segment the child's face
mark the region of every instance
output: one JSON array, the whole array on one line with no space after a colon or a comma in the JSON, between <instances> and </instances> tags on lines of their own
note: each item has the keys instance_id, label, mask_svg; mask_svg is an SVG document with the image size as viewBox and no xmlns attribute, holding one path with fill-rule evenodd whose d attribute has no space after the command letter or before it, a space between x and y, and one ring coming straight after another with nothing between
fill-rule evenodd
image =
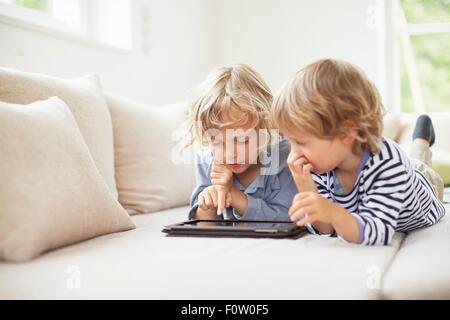
<instances>
[{"instance_id":1,"label":"child's face","mask_svg":"<svg viewBox=\"0 0 450 320\"><path fill-rule=\"evenodd\" d=\"M237 174L245 172L250 166L258 163L258 149L259 142L258 131L255 127L254 129L252 120L236 110L233 114L224 114L223 117L224 122L235 123L220 130L215 130L214 137L211 141L211 149L216 163L226 165L232 172Z\"/></svg>"},{"instance_id":2,"label":"child's face","mask_svg":"<svg viewBox=\"0 0 450 320\"><path fill-rule=\"evenodd\" d=\"M232 127L220 130L221 134L215 136L213 141L211 143L211 147L215 163L223 164L227 166L233 173L237 174L245 172L251 165L258 163L258 147L259 141L256 129L250 128L245 128Z\"/></svg>"},{"instance_id":3,"label":"child's face","mask_svg":"<svg viewBox=\"0 0 450 320\"><path fill-rule=\"evenodd\" d=\"M313 171L319 174L334 170L352 153L352 145L348 139L344 139L334 138L330 140L326 139L321 139L303 130L295 131L295 134L290 134L286 133L285 135L291 143L291 152L299 153L302 156L313 166Z\"/></svg>"}]
</instances>

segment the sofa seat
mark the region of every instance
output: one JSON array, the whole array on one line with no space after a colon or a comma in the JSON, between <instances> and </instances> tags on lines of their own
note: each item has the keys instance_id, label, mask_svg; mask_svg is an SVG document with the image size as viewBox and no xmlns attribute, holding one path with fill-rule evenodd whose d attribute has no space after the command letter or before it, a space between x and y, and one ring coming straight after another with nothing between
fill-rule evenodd
<instances>
[{"instance_id":1,"label":"sofa seat","mask_svg":"<svg viewBox=\"0 0 450 320\"><path fill-rule=\"evenodd\" d=\"M384 247L362 247L331 238L308 235L296 240L283 239L215 238L181 238L167 237L161 232L162 226L185 220L188 207L181 207L155 213L133 216L133 220L138 227L134 230L99 237L47 253L32 261L23 264L9 263L0 263L0 299L92 299L109 298L140 299L294 299L333 298L378 299L383 297L381 289L382 278L394 259L404 238L404 234L399 233L395 235L392 245ZM443 226L427 229L430 233ZM448 245L450 240L448 236L444 238ZM416 263L422 262L419 257Z\"/></svg>"},{"instance_id":2,"label":"sofa seat","mask_svg":"<svg viewBox=\"0 0 450 320\"><path fill-rule=\"evenodd\" d=\"M404 240L389 269L384 278L383 293L383 297L387 299L450 299L450 218L448 215L450 211L450 204L446 205L447 214L434 226L415 231L407 236Z\"/></svg>"}]
</instances>

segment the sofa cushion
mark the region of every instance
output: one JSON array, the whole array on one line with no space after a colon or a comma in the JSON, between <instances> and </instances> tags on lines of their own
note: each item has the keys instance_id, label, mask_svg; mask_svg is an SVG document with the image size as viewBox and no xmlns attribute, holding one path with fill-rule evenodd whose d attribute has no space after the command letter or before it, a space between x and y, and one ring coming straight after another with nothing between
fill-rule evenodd
<instances>
[{"instance_id":1,"label":"sofa cushion","mask_svg":"<svg viewBox=\"0 0 450 320\"><path fill-rule=\"evenodd\" d=\"M113 140L111 119L101 87L98 76L94 75L89 75L76 79L66 80L44 75L23 72L5 68L0 68L0 101L21 104L28 104L38 100L43 100L53 96L58 96L68 105L74 116L83 137L98 169L105 180L113 196L117 199L117 192L115 184L114 173Z\"/></svg>"},{"instance_id":2,"label":"sofa cushion","mask_svg":"<svg viewBox=\"0 0 450 320\"><path fill-rule=\"evenodd\" d=\"M398 114L390 112L386 113L383 119L383 136L388 138L394 141L398 142L402 133L402 125L401 116Z\"/></svg>"},{"instance_id":3,"label":"sofa cushion","mask_svg":"<svg viewBox=\"0 0 450 320\"><path fill-rule=\"evenodd\" d=\"M450 209L450 204L446 204L447 215L442 218L436 225L412 232L406 236L401 246L385 276L383 282L383 297L389 299L450 299L450 218L447 216Z\"/></svg>"},{"instance_id":4,"label":"sofa cushion","mask_svg":"<svg viewBox=\"0 0 450 320\"><path fill-rule=\"evenodd\" d=\"M179 104L156 107L152 107L112 94L106 94L108 105L112 115L114 134L115 166L119 200L130 214L158 211L167 208L185 205L189 202L190 195L195 186L193 156L189 156L193 150L184 148L185 141L179 138L185 138L187 130L182 127L185 114L185 104Z\"/></svg>"},{"instance_id":5,"label":"sofa cushion","mask_svg":"<svg viewBox=\"0 0 450 320\"><path fill-rule=\"evenodd\" d=\"M366 299L380 298L381 293L381 277L393 258L403 237L401 233L395 234L391 247L362 247L342 242L338 239L309 235L297 240L278 239L224 238L188 238L166 237L161 231L163 226L185 220L189 207L181 207L155 213L131 216L138 228L129 232L104 236L48 253L29 263L21 265L0 264L0 298L89 298L182 299L281 299L347 298Z\"/></svg>"},{"instance_id":6,"label":"sofa cushion","mask_svg":"<svg viewBox=\"0 0 450 320\"><path fill-rule=\"evenodd\" d=\"M128 230L135 227L127 213L113 197L95 165L84 140L70 110L64 102L56 97L26 105L9 104L0 102L0 142L1 150L0 175L0 260L19 261L28 260L48 250L107 233Z\"/></svg>"}]
</instances>

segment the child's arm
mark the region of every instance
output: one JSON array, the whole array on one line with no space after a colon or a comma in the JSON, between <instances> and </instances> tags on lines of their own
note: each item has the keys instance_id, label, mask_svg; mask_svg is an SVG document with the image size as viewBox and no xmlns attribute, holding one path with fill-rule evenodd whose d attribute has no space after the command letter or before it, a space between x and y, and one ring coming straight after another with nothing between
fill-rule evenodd
<instances>
[{"instance_id":1,"label":"child's arm","mask_svg":"<svg viewBox=\"0 0 450 320\"><path fill-rule=\"evenodd\" d=\"M315 232L319 231L319 234L323 234L332 235L336 234L336 231L331 223L328 223L317 221L316 222L311 224L310 226ZM330 201L333 201L328 190L327 191L326 187L321 184L321 179L318 175L314 176L312 175L313 182L315 182L311 188L317 191L321 196ZM318 178L315 181L314 178Z\"/></svg>"},{"instance_id":2,"label":"child's arm","mask_svg":"<svg viewBox=\"0 0 450 320\"><path fill-rule=\"evenodd\" d=\"M200 219L204 218L209 219L215 219L216 215L212 213L212 209L206 210L199 208L199 195L208 187L212 185L211 180L209 174L211 163L207 158L206 154L200 153L196 153L196 186L191 196L190 205L191 208L188 217L190 219Z\"/></svg>"},{"instance_id":3,"label":"child's arm","mask_svg":"<svg viewBox=\"0 0 450 320\"><path fill-rule=\"evenodd\" d=\"M294 199L293 204L289 211L290 216L292 221L297 221L298 225L303 226L309 223L311 224L322 233L331 233L334 231L342 238L348 242L359 243L362 228L360 227L360 223L357 218L341 206L323 197L317 191L308 191L296 195Z\"/></svg>"},{"instance_id":4,"label":"child's arm","mask_svg":"<svg viewBox=\"0 0 450 320\"><path fill-rule=\"evenodd\" d=\"M359 204L357 213L351 213L339 205L321 197L318 193L311 191L301 194L296 198L290 211L291 219L298 221L300 225L304 225L308 223L314 223L317 221L331 223L333 227L341 238L347 241L368 245L389 245L392 239L399 215L405 201L410 201L405 198L408 175L404 166L396 164L391 165L387 163L385 168L391 169L389 170L383 170L370 178L365 194L361 195L362 200ZM310 178L310 167L306 166L304 175ZM395 170L397 172L393 177L391 170Z\"/></svg>"},{"instance_id":5,"label":"child's arm","mask_svg":"<svg viewBox=\"0 0 450 320\"><path fill-rule=\"evenodd\" d=\"M225 207L230 206L234 209L236 218L253 220L257 219L272 220L284 220L288 219L287 212L289 207L296 192L295 185L289 172L287 169L279 173L278 178L283 182L281 188L269 195L265 194L267 197L263 199L259 197L255 197L251 194L247 194L238 189L233 183L233 175L231 171L224 166L213 164L211 171L211 180L213 185L224 188L223 191L218 193L218 206L224 201L226 192L230 193L230 202L226 203ZM222 205L218 210L225 206Z\"/></svg>"},{"instance_id":6,"label":"child's arm","mask_svg":"<svg viewBox=\"0 0 450 320\"><path fill-rule=\"evenodd\" d=\"M313 191L320 193L324 198L329 198L329 195L326 190L321 190L320 185L316 185L312 178L308 179L303 175L302 171L303 166L307 164L306 158L298 156L298 154L291 152L287 160L288 165L291 172L296 185L298 192ZM329 235L333 234L335 230L331 224L319 221L317 221L306 226L313 233L325 234ZM294 200L301 194L297 194L297 195Z\"/></svg>"},{"instance_id":7,"label":"child's arm","mask_svg":"<svg viewBox=\"0 0 450 320\"><path fill-rule=\"evenodd\" d=\"M296 186L289 171L286 167L286 170L282 170L277 177L280 182L280 188L274 190L269 194L265 194L265 198L255 197L251 194L247 194L241 191L234 185L231 189L231 205L235 210L236 213L240 215L242 219L256 220L289 220L287 213L293 198L296 193Z\"/></svg>"},{"instance_id":8,"label":"child's arm","mask_svg":"<svg viewBox=\"0 0 450 320\"><path fill-rule=\"evenodd\" d=\"M227 171L223 166L213 164L213 159L209 154L203 153L198 153L196 159L196 187L192 194L190 203L191 209L189 215L189 219L219 219L223 217L222 215L224 208L229 207L231 199L230 198L229 186L232 182L232 173Z\"/></svg>"},{"instance_id":9,"label":"child's arm","mask_svg":"<svg viewBox=\"0 0 450 320\"><path fill-rule=\"evenodd\" d=\"M407 167L397 159L392 159L385 162L371 176L366 178L365 185L365 192L361 197L361 201L358 207L357 217L362 220L363 225L362 228L361 243L368 245L389 245L395 232L399 218L399 214L406 204L414 200L415 194L407 191L410 174L414 174L413 170L409 171ZM417 208L422 212L423 208Z\"/></svg>"},{"instance_id":10,"label":"child's arm","mask_svg":"<svg viewBox=\"0 0 450 320\"><path fill-rule=\"evenodd\" d=\"M316 223L311 223L311 227L312 226L321 234L327 234L325 235L332 234L336 231L333 226L332 224L328 223L321 222L319 221L314 222Z\"/></svg>"}]
</instances>

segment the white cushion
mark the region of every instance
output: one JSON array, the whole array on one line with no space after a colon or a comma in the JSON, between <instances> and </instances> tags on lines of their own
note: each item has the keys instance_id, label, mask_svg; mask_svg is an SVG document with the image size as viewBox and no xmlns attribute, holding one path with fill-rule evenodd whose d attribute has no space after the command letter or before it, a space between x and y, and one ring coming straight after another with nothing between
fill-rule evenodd
<instances>
[{"instance_id":1,"label":"white cushion","mask_svg":"<svg viewBox=\"0 0 450 320\"><path fill-rule=\"evenodd\" d=\"M0 68L0 101L21 104L28 104L38 100L44 100L52 96L57 96L63 100L69 107L73 114L83 137L87 145L97 167L108 186L113 197L117 198L117 192L115 184L114 172L113 140L111 119L101 87L99 78L96 74L89 75L79 78L67 80L44 75L23 72L5 68Z\"/></svg>"},{"instance_id":2,"label":"white cushion","mask_svg":"<svg viewBox=\"0 0 450 320\"><path fill-rule=\"evenodd\" d=\"M193 150L184 148L186 131L182 126L185 119L185 103L156 107L152 107L112 94L106 94L107 100L112 116L114 133L115 165L116 177L120 203L132 214L151 212L187 204L195 184L195 175L193 154L189 155Z\"/></svg>"},{"instance_id":3,"label":"white cushion","mask_svg":"<svg viewBox=\"0 0 450 320\"><path fill-rule=\"evenodd\" d=\"M402 124L400 115L392 113L388 113L384 116L383 121L383 136L388 138L394 141L398 142L402 132Z\"/></svg>"},{"instance_id":4,"label":"white cushion","mask_svg":"<svg viewBox=\"0 0 450 320\"><path fill-rule=\"evenodd\" d=\"M436 225L415 231L407 235L401 246L386 275L383 282L383 297L389 299L450 299L450 219L448 216L450 209L450 205L446 204L447 215L442 218Z\"/></svg>"},{"instance_id":5,"label":"white cushion","mask_svg":"<svg viewBox=\"0 0 450 320\"><path fill-rule=\"evenodd\" d=\"M70 110L64 102L58 98L54 97L44 101L36 102L29 105L15 105L0 102L0 142L1 150L0 175L0 260L23 261L33 258L45 251L104 234L132 229L134 225L126 212L112 196L107 185L97 169Z\"/></svg>"}]
</instances>

